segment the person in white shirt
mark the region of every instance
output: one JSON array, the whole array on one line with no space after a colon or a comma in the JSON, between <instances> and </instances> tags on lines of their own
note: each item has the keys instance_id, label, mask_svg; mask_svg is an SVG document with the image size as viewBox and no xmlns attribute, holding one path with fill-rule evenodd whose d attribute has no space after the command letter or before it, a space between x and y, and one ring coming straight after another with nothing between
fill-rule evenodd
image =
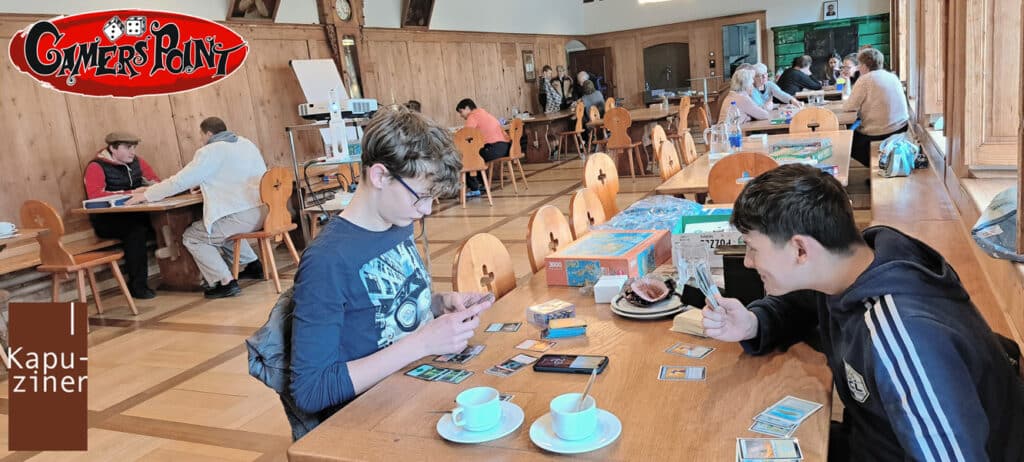
<instances>
[{"instance_id":1,"label":"person in white shirt","mask_svg":"<svg viewBox=\"0 0 1024 462\"><path fill-rule=\"evenodd\" d=\"M261 201L259 190L260 181L267 168L259 149L249 140L227 130L225 123L219 117L208 117L199 125L204 146L197 150L192 160L177 174L133 196L127 203L132 204L156 201L198 187L204 195L204 210L203 219L192 224L183 234L182 242L192 255L209 288L205 294L207 298L219 298L239 295L240 289L229 268L222 251L229 260L233 259L233 242L227 242L227 236L260 230L267 212ZM247 265L239 277L262 277L262 266L247 241L241 240L240 264Z\"/></svg>"},{"instance_id":2,"label":"person in white shirt","mask_svg":"<svg viewBox=\"0 0 1024 462\"><path fill-rule=\"evenodd\" d=\"M740 122L746 122L754 119L761 120L771 118L771 113L765 107L756 103L751 96L754 90L753 84L755 72L752 67L734 71L731 81L731 90L723 100L721 106L719 116L717 120L721 123L728 121L728 112L731 107L731 103L735 102L742 115ZM771 103L770 99L766 105Z\"/></svg>"},{"instance_id":3,"label":"person in white shirt","mask_svg":"<svg viewBox=\"0 0 1024 462\"><path fill-rule=\"evenodd\" d=\"M902 84L897 76L883 69L884 56L878 49L866 48L858 53L858 57L860 77L852 88L852 93L844 104L844 110L858 112L861 123L854 133L851 152L851 157L865 165L870 167L870 146L873 141L883 140L894 134L907 131L909 116L906 97Z\"/></svg>"}]
</instances>

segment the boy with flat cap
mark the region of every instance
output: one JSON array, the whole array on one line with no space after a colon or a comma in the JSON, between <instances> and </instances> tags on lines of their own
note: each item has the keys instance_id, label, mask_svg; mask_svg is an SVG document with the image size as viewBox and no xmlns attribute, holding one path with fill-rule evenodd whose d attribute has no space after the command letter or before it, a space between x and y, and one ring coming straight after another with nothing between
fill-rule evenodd
<instances>
[{"instance_id":1,"label":"boy with flat cap","mask_svg":"<svg viewBox=\"0 0 1024 462\"><path fill-rule=\"evenodd\" d=\"M98 152L93 160L86 167L84 177L87 197L91 199L118 194L130 194L144 191L146 187L161 180L149 165L136 154L136 148L140 141L139 137L131 133L118 131L110 133L105 137L106 147ZM121 240L125 256L129 291L134 298L145 299L155 298L156 294L147 286L148 268L146 249L147 237L152 231L150 217L145 213L115 213L111 214L90 215L90 220L98 237Z\"/></svg>"}]
</instances>

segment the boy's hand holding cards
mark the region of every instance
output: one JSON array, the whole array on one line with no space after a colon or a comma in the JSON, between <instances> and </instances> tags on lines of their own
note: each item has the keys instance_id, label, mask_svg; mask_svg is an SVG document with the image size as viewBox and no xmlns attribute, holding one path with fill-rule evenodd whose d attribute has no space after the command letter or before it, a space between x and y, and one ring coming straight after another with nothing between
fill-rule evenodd
<instances>
[{"instance_id":1,"label":"boy's hand holding cards","mask_svg":"<svg viewBox=\"0 0 1024 462\"><path fill-rule=\"evenodd\" d=\"M723 308L718 304L716 296L720 296L719 290L713 279L707 263L703 261L696 264L694 271L694 278L698 287L704 295L712 309L716 311L723 311Z\"/></svg>"},{"instance_id":2,"label":"boy's hand holding cards","mask_svg":"<svg viewBox=\"0 0 1024 462\"><path fill-rule=\"evenodd\" d=\"M456 369L442 368L436 367L429 364L422 364L406 372L405 375L427 381L437 381L455 384L459 384L474 373L472 371Z\"/></svg>"}]
</instances>

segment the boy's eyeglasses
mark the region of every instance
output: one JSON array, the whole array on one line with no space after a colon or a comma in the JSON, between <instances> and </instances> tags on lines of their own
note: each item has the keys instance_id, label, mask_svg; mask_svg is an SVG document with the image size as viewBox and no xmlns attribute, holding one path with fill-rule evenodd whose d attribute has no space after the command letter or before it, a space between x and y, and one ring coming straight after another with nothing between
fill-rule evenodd
<instances>
[{"instance_id":1,"label":"boy's eyeglasses","mask_svg":"<svg viewBox=\"0 0 1024 462\"><path fill-rule=\"evenodd\" d=\"M422 195L418 193L412 188L398 175L392 174L393 177L411 194L415 197L415 201L413 202L413 206L417 208L426 203L431 203L434 199L434 195Z\"/></svg>"}]
</instances>

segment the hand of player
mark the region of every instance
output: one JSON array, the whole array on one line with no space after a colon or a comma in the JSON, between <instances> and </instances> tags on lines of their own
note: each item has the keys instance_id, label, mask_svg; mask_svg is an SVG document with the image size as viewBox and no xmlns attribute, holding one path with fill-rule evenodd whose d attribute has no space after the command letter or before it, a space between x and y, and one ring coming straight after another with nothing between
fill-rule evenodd
<instances>
[{"instance_id":1,"label":"hand of player","mask_svg":"<svg viewBox=\"0 0 1024 462\"><path fill-rule=\"evenodd\" d=\"M460 353L468 344L468 340L474 335L475 328L479 326L480 321L477 315L485 309L484 304L480 304L472 307L444 314L431 321L425 326L414 334L420 343L423 356Z\"/></svg>"},{"instance_id":2,"label":"hand of player","mask_svg":"<svg viewBox=\"0 0 1024 462\"><path fill-rule=\"evenodd\" d=\"M134 194L141 193L145 192L148 188L147 186L143 186L132 190L133 195Z\"/></svg>"},{"instance_id":3,"label":"hand of player","mask_svg":"<svg viewBox=\"0 0 1024 462\"><path fill-rule=\"evenodd\" d=\"M134 205L143 203L148 202L143 192L136 192L130 195L132 196L123 204L126 205Z\"/></svg>"},{"instance_id":4,"label":"hand of player","mask_svg":"<svg viewBox=\"0 0 1024 462\"><path fill-rule=\"evenodd\" d=\"M714 310L709 306L705 306L702 312L703 316L703 324L706 335L714 339L733 342L751 339L757 335L758 321L756 316L745 307L739 300L732 298L725 298L719 295L715 298L722 310Z\"/></svg>"}]
</instances>

